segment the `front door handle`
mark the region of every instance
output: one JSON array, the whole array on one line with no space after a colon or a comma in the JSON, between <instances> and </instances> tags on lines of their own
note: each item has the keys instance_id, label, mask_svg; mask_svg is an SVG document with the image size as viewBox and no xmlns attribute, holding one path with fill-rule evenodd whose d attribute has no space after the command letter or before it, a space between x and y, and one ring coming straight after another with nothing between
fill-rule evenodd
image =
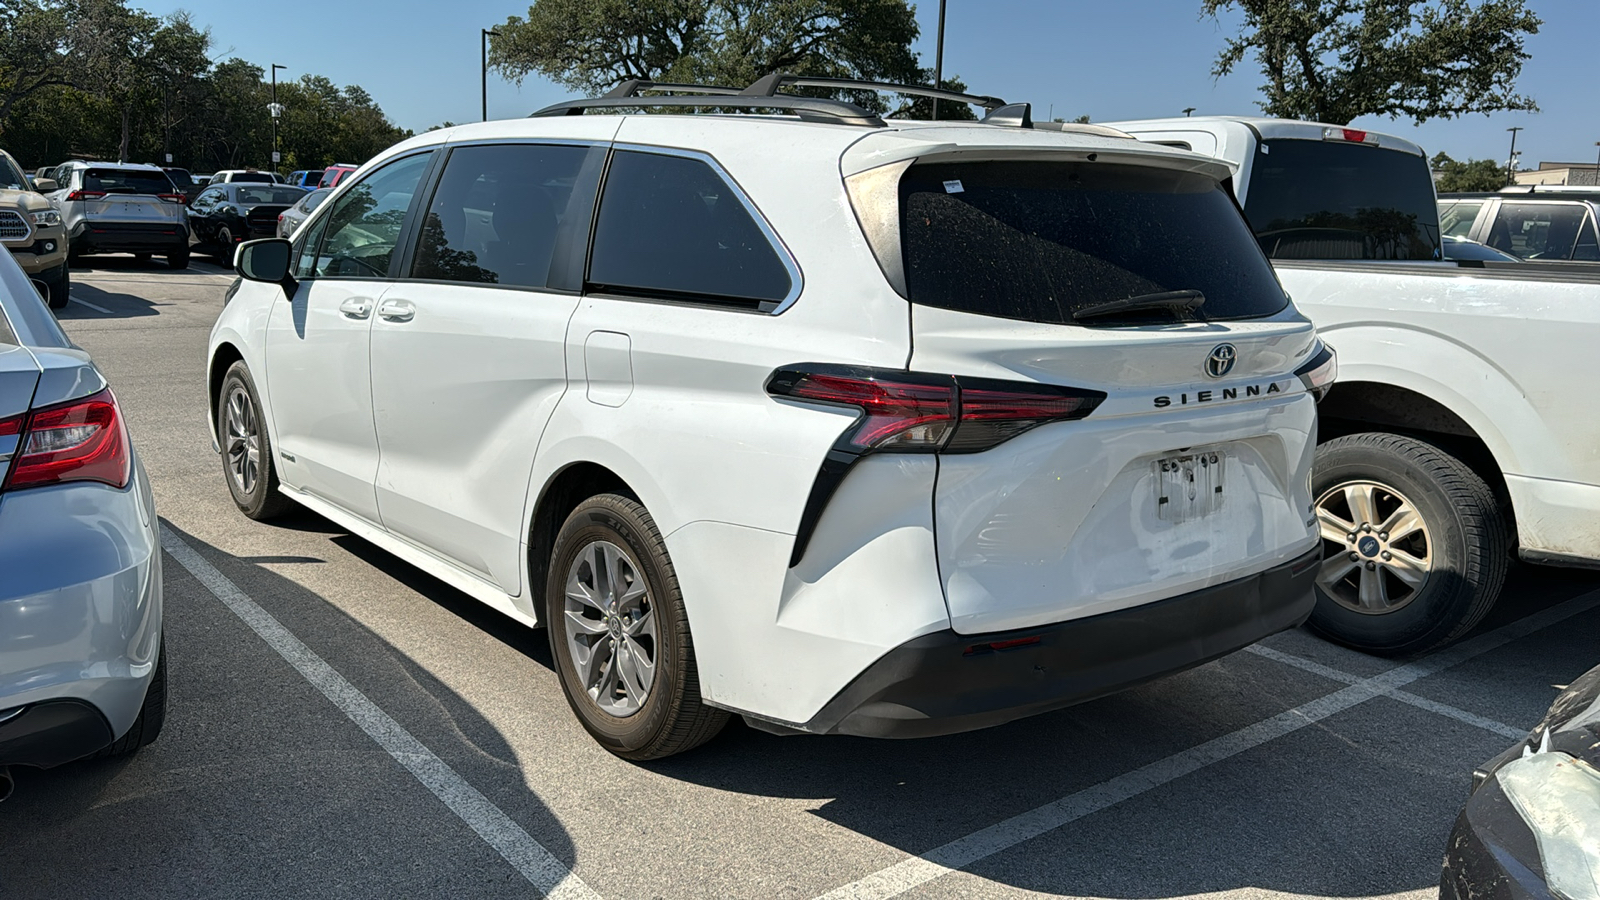
<instances>
[{"instance_id":1,"label":"front door handle","mask_svg":"<svg viewBox=\"0 0 1600 900\"><path fill-rule=\"evenodd\" d=\"M416 311L414 305L408 301L400 300L385 300L378 306L378 315L386 321L395 322L407 322L413 319Z\"/></svg>"},{"instance_id":2,"label":"front door handle","mask_svg":"<svg viewBox=\"0 0 1600 900\"><path fill-rule=\"evenodd\" d=\"M370 315L372 310L372 301L362 298L350 298L341 303L339 310L347 318L359 320L367 319Z\"/></svg>"}]
</instances>

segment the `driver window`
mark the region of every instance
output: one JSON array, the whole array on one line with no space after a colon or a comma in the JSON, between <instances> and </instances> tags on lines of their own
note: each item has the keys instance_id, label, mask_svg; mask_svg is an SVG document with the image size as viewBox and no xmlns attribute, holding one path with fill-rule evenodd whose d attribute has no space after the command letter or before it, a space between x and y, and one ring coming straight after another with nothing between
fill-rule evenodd
<instances>
[{"instance_id":1,"label":"driver window","mask_svg":"<svg viewBox=\"0 0 1600 900\"><path fill-rule=\"evenodd\" d=\"M324 219L328 224L314 266L314 275L320 277L384 278L388 276L390 260L399 238L402 223L430 159L430 152L424 152L388 163L374 171L345 191Z\"/></svg>"}]
</instances>

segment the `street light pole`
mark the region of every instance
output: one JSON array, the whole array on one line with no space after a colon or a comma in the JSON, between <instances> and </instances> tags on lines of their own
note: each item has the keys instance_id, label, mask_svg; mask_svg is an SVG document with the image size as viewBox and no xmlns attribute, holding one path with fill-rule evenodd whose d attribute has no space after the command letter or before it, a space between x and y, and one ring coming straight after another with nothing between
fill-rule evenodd
<instances>
[{"instance_id":1,"label":"street light pole","mask_svg":"<svg viewBox=\"0 0 1600 900\"><path fill-rule=\"evenodd\" d=\"M935 85L936 90L942 88L942 61L944 45L946 4L946 0L940 0L939 5L936 46ZM938 120L938 101L935 97L932 102L932 120Z\"/></svg>"},{"instance_id":2,"label":"street light pole","mask_svg":"<svg viewBox=\"0 0 1600 900\"><path fill-rule=\"evenodd\" d=\"M492 36L500 36L501 33L493 29L482 29L481 44L482 108L482 121L487 121L487 37Z\"/></svg>"},{"instance_id":3,"label":"street light pole","mask_svg":"<svg viewBox=\"0 0 1600 900\"><path fill-rule=\"evenodd\" d=\"M1596 141L1595 145L1597 148L1597 158L1593 182L1596 186L1600 186L1600 141Z\"/></svg>"},{"instance_id":4,"label":"street light pole","mask_svg":"<svg viewBox=\"0 0 1600 900\"><path fill-rule=\"evenodd\" d=\"M280 69L287 69L287 65L271 64L272 100L269 108L272 124L272 150L271 154L272 168L273 173L278 172L280 159L278 139L278 119L281 113L281 108L277 102L276 95L276 72Z\"/></svg>"},{"instance_id":5,"label":"street light pole","mask_svg":"<svg viewBox=\"0 0 1600 900\"><path fill-rule=\"evenodd\" d=\"M1507 173L1507 184L1514 182L1514 170L1516 154L1515 146L1517 133L1524 128L1518 126L1506 128L1511 134L1510 154L1508 158Z\"/></svg>"}]
</instances>

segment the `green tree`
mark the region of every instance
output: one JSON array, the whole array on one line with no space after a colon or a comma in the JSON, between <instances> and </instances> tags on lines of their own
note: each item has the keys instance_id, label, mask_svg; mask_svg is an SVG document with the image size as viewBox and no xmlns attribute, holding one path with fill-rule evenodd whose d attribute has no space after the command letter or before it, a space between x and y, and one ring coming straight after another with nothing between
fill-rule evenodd
<instances>
[{"instance_id":1,"label":"green tree","mask_svg":"<svg viewBox=\"0 0 1600 900\"><path fill-rule=\"evenodd\" d=\"M7 0L0 4L0 134L4 133L9 119L16 104L47 88L70 84L71 57L66 37L70 20L69 9L61 3L32 0Z\"/></svg>"},{"instance_id":2,"label":"green tree","mask_svg":"<svg viewBox=\"0 0 1600 900\"><path fill-rule=\"evenodd\" d=\"M526 17L510 17L491 41L490 62L503 75L518 82L535 72L580 92L600 93L629 78L742 87L771 72L909 83L930 83L932 71L922 68L911 46L920 32L908 0L535 0ZM927 116L932 111L928 100L909 102L892 112L876 93L805 89L804 94L847 97L873 111ZM971 118L971 112L959 104L941 103L941 116ZM959 90L959 79L946 79L944 86Z\"/></svg>"},{"instance_id":3,"label":"green tree","mask_svg":"<svg viewBox=\"0 0 1600 900\"><path fill-rule=\"evenodd\" d=\"M1537 32L1542 21L1517 0L1401 0L1202 0L1202 13L1213 16L1236 10L1244 15L1240 31L1221 51L1212 70L1217 78L1230 73L1249 55L1254 54L1265 76L1263 109L1268 115L1344 124L1362 115L1408 116L1416 121L1506 110L1537 110L1534 100L1514 91L1525 59L1524 38Z\"/></svg>"},{"instance_id":4,"label":"green tree","mask_svg":"<svg viewBox=\"0 0 1600 900\"><path fill-rule=\"evenodd\" d=\"M1443 152L1439 152L1431 159L1431 166L1436 175L1436 188L1439 193L1495 191L1508 184L1504 165L1490 159L1459 161L1455 160Z\"/></svg>"}]
</instances>

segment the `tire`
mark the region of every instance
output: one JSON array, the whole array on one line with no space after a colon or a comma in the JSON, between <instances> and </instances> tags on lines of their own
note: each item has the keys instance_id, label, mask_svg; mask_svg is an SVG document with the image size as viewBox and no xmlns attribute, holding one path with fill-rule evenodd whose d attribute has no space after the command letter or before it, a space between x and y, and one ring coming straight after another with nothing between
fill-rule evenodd
<instances>
[{"instance_id":1,"label":"tire","mask_svg":"<svg viewBox=\"0 0 1600 900\"><path fill-rule=\"evenodd\" d=\"M166 254L166 259L167 267L171 270L184 270L189 267L190 259L190 251L186 249L179 251L174 251Z\"/></svg>"},{"instance_id":2,"label":"tire","mask_svg":"<svg viewBox=\"0 0 1600 900\"><path fill-rule=\"evenodd\" d=\"M561 526L554 543L546 591L547 628L558 677L571 708L587 731L610 752L625 759L639 761L663 758L689 750L713 738L727 722L727 712L706 705L700 695L697 664L680 589L661 535L645 508L630 498L605 493L582 502ZM631 661L653 656L653 676L637 698L644 670ZM595 661L590 679L596 690L591 695L576 657ZM604 588L613 581L598 568L608 573L623 573L621 590ZM610 651L619 641L626 650L618 655ZM569 578L582 590L568 594ZM638 596L628 588L642 584L644 589ZM620 594L620 606L605 603ZM612 611L609 621L602 605Z\"/></svg>"},{"instance_id":3,"label":"tire","mask_svg":"<svg viewBox=\"0 0 1600 900\"><path fill-rule=\"evenodd\" d=\"M226 268L232 268L235 245L230 229L226 225L218 227L214 240L215 247L213 254L215 259Z\"/></svg>"},{"instance_id":4,"label":"tire","mask_svg":"<svg viewBox=\"0 0 1600 900\"><path fill-rule=\"evenodd\" d=\"M126 733L106 747L91 755L88 759L104 759L125 757L154 742L162 731L167 710L166 643L163 635L156 666L138 717Z\"/></svg>"},{"instance_id":5,"label":"tire","mask_svg":"<svg viewBox=\"0 0 1600 900\"><path fill-rule=\"evenodd\" d=\"M148 264L152 256L152 254L145 252L134 253L135 260L140 264Z\"/></svg>"},{"instance_id":6,"label":"tire","mask_svg":"<svg viewBox=\"0 0 1600 900\"><path fill-rule=\"evenodd\" d=\"M48 306L52 309L63 309L68 305L70 298L70 287L71 281L68 265L64 263L58 269L57 276L53 279L40 279L48 286L49 292Z\"/></svg>"},{"instance_id":7,"label":"tire","mask_svg":"<svg viewBox=\"0 0 1600 900\"><path fill-rule=\"evenodd\" d=\"M1379 655L1404 656L1425 653L1461 638L1483 619L1500 595L1508 565L1510 540L1502 511L1487 483L1463 463L1430 443L1394 434L1368 433L1340 437L1317 447L1312 491L1323 534L1325 558L1317 578L1317 603L1308 624L1313 631L1337 643Z\"/></svg>"},{"instance_id":8,"label":"tire","mask_svg":"<svg viewBox=\"0 0 1600 900\"><path fill-rule=\"evenodd\" d=\"M217 434L222 446L221 456L225 481L236 505L242 513L253 520L266 521L280 516L291 507L292 501L280 491L270 439L261 416L262 407L247 366L240 360L227 370L216 404ZM247 405L235 406L236 399L247 401ZM250 450L254 449L254 461L250 459Z\"/></svg>"}]
</instances>

